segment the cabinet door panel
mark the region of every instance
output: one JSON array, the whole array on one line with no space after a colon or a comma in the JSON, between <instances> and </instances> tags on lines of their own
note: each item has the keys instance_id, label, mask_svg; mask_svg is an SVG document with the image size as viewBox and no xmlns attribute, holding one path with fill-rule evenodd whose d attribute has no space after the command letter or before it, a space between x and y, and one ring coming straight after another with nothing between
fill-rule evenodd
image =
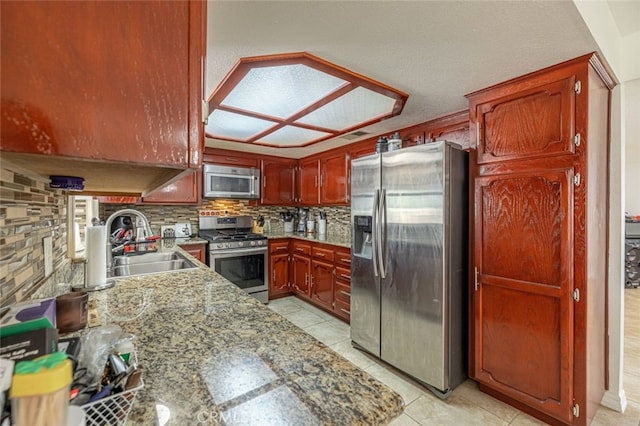
<instances>
[{"instance_id":1,"label":"cabinet door panel","mask_svg":"<svg viewBox=\"0 0 640 426\"><path fill-rule=\"evenodd\" d=\"M500 161L563 154L574 154L574 145L573 141L574 127L575 94L573 90L575 78L571 77L549 84L536 87L501 98L477 105L476 112L479 129L478 152L477 160L478 164Z\"/></svg>"},{"instance_id":2,"label":"cabinet door panel","mask_svg":"<svg viewBox=\"0 0 640 426\"><path fill-rule=\"evenodd\" d=\"M289 278L288 270L289 266L289 256L288 253L282 254L272 255L271 253L269 259L271 275L269 285L269 296L272 297L282 295L290 292L288 284Z\"/></svg>"},{"instance_id":3,"label":"cabinet door panel","mask_svg":"<svg viewBox=\"0 0 640 426\"><path fill-rule=\"evenodd\" d=\"M298 187L299 193L299 203L303 205L315 205L319 204L319 160L313 160L311 161L300 161L299 164L298 179L299 183Z\"/></svg>"},{"instance_id":4,"label":"cabinet door panel","mask_svg":"<svg viewBox=\"0 0 640 426\"><path fill-rule=\"evenodd\" d=\"M320 200L321 204L348 204L349 182L348 183L349 172L348 168L349 162L349 157L345 152L340 154L324 158L321 161L322 166L320 182Z\"/></svg>"},{"instance_id":5,"label":"cabinet door panel","mask_svg":"<svg viewBox=\"0 0 640 426\"><path fill-rule=\"evenodd\" d=\"M2 2L2 116L3 150L132 163L190 167L199 166L203 131L199 113L201 94L201 52L197 48L202 37L201 20L197 19L202 7L201 2L104 2L100 1L58 2L33 1L29 2Z\"/></svg>"},{"instance_id":6,"label":"cabinet door panel","mask_svg":"<svg viewBox=\"0 0 640 426\"><path fill-rule=\"evenodd\" d=\"M202 175L198 172L194 172L180 179L175 182L164 187L142 198L142 203L153 204L198 204L200 200L200 187L199 183Z\"/></svg>"},{"instance_id":7,"label":"cabinet door panel","mask_svg":"<svg viewBox=\"0 0 640 426\"><path fill-rule=\"evenodd\" d=\"M313 259L311 263L311 297L314 302L328 309L332 309L333 305L333 295L334 269L333 264Z\"/></svg>"},{"instance_id":8,"label":"cabinet door panel","mask_svg":"<svg viewBox=\"0 0 640 426\"><path fill-rule=\"evenodd\" d=\"M180 245L180 247L188 253L196 258L201 262L206 264L206 243L201 244L190 244Z\"/></svg>"},{"instance_id":9,"label":"cabinet door panel","mask_svg":"<svg viewBox=\"0 0 640 426\"><path fill-rule=\"evenodd\" d=\"M573 371L572 362L574 339L573 331L574 313L572 294L573 288L573 198L572 169L567 169L556 172L524 172L475 178L475 241L475 259L477 271L477 286L474 296L475 324L475 379L494 388L515 399L538 408L557 418L571 420Z\"/></svg>"},{"instance_id":10,"label":"cabinet door panel","mask_svg":"<svg viewBox=\"0 0 640 426\"><path fill-rule=\"evenodd\" d=\"M310 280L310 259L307 257L294 254L293 259L292 271L293 277L292 281L296 294L306 297L309 297Z\"/></svg>"},{"instance_id":11,"label":"cabinet door panel","mask_svg":"<svg viewBox=\"0 0 640 426\"><path fill-rule=\"evenodd\" d=\"M262 181L261 204L266 205L292 205L295 200L295 184L295 170L296 160L286 162L262 160L261 167Z\"/></svg>"}]
</instances>

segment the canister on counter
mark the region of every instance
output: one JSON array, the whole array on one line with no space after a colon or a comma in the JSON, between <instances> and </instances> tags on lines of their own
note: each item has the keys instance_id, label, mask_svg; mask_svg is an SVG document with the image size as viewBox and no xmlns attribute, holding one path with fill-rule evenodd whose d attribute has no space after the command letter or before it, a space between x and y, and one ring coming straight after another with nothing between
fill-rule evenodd
<instances>
[{"instance_id":1,"label":"canister on counter","mask_svg":"<svg viewBox=\"0 0 640 426\"><path fill-rule=\"evenodd\" d=\"M72 380L72 365L64 352L56 352L30 361L21 361L16 364L9 394L12 406L12 422L17 426L67 426L67 414L70 384Z\"/></svg>"}]
</instances>

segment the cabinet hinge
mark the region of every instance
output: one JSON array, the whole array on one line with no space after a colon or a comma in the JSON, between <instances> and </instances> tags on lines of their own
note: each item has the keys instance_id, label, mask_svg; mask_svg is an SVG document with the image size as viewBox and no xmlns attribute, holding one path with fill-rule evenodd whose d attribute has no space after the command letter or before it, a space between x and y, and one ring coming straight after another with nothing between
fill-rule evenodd
<instances>
[{"instance_id":1,"label":"cabinet hinge","mask_svg":"<svg viewBox=\"0 0 640 426\"><path fill-rule=\"evenodd\" d=\"M576 94L580 94L581 92L581 81L579 80L575 81L574 90Z\"/></svg>"},{"instance_id":2,"label":"cabinet hinge","mask_svg":"<svg viewBox=\"0 0 640 426\"><path fill-rule=\"evenodd\" d=\"M579 133L576 133L575 137L574 135L574 145L577 147L579 147L581 143L581 135Z\"/></svg>"},{"instance_id":3,"label":"cabinet hinge","mask_svg":"<svg viewBox=\"0 0 640 426\"><path fill-rule=\"evenodd\" d=\"M579 302L580 300L580 293L579 289L575 288L573 292L573 298L575 302Z\"/></svg>"},{"instance_id":4,"label":"cabinet hinge","mask_svg":"<svg viewBox=\"0 0 640 426\"><path fill-rule=\"evenodd\" d=\"M572 412L575 418L579 417L580 413L580 408L578 404L574 404L572 408Z\"/></svg>"},{"instance_id":5,"label":"cabinet hinge","mask_svg":"<svg viewBox=\"0 0 640 426\"><path fill-rule=\"evenodd\" d=\"M478 289L478 269L476 265L474 268L474 291L477 291Z\"/></svg>"},{"instance_id":6,"label":"cabinet hinge","mask_svg":"<svg viewBox=\"0 0 640 426\"><path fill-rule=\"evenodd\" d=\"M203 99L202 102L202 121L206 126L208 123L209 111L209 107L207 102Z\"/></svg>"},{"instance_id":7,"label":"cabinet hinge","mask_svg":"<svg viewBox=\"0 0 640 426\"><path fill-rule=\"evenodd\" d=\"M581 174L579 173L577 173L574 177L573 179L575 187L576 186L580 186L581 182Z\"/></svg>"}]
</instances>

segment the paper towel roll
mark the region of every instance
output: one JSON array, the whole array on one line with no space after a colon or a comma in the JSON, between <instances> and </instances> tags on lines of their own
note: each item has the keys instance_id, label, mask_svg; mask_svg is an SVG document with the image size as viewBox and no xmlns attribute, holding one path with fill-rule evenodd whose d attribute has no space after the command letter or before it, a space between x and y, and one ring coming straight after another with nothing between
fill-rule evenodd
<instances>
[{"instance_id":1,"label":"paper towel roll","mask_svg":"<svg viewBox=\"0 0 640 426\"><path fill-rule=\"evenodd\" d=\"M85 275L85 288L96 287L105 284L107 279L106 270L106 230L105 226L87 226L85 230L86 242L86 257L87 261Z\"/></svg>"}]
</instances>

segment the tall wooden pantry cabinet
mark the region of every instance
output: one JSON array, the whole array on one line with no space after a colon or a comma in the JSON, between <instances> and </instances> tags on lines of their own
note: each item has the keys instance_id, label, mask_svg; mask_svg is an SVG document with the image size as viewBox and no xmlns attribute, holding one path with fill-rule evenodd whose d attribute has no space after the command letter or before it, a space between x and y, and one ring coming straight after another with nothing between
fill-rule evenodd
<instances>
[{"instance_id":1,"label":"tall wooden pantry cabinet","mask_svg":"<svg viewBox=\"0 0 640 426\"><path fill-rule=\"evenodd\" d=\"M615 83L594 53L470 94L470 131L473 140L470 161L472 220L470 351L470 376L478 382L481 390L509 403L551 424L588 424L594 415L606 387L606 331L608 150L609 95Z\"/></svg>"}]
</instances>

